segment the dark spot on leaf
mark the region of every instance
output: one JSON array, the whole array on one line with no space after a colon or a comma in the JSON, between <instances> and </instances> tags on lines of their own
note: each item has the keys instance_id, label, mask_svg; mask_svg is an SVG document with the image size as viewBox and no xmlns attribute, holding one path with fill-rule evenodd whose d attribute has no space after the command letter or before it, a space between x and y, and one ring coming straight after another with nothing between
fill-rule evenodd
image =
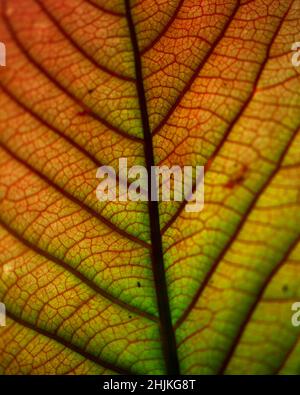
<instances>
[{"instance_id":1,"label":"dark spot on leaf","mask_svg":"<svg viewBox=\"0 0 300 395\"><path fill-rule=\"evenodd\" d=\"M286 285L283 285L282 290L284 293L288 291L288 285L284 284Z\"/></svg>"},{"instance_id":2,"label":"dark spot on leaf","mask_svg":"<svg viewBox=\"0 0 300 395\"><path fill-rule=\"evenodd\" d=\"M90 111L88 110L84 110L79 112L76 114L79 116L85 116L90 114Z\"/></svg>"},{"instance_id":3,"label":"dark spot on leaf","mask_svg":"<svg viewBox=\"0 0 300 395\"><path fill-rule=\"evenodd\" d=\"M245 179L245 174L248 168L246 167L248 166L243 165L242 169L238 172L225 184L225 188L227 188L231 189L238 185L240 185Z\"/></svg>"},{"instance_id":4,"label":"dark spot on leaf","mask_svg":"<svg viewBox=\"0 0 300 395\"><path fill-rule=\"evenodd\" d=\"M137 285L140 289L141 285L140 282L137 282Z\"/></svg>"},{"instance_id":5,"label":"dark spot on leaf","mask_svg":"<svg viewBox=\"0 0 300 395\"><path fill-rule=\"evenodd\" d=\"M231 180L228 181L225 185L226 188L231 189L232 189L237 185L241 184L244 179L244 177L239 177L239 178Z\"/></svg>"}]
</instances>

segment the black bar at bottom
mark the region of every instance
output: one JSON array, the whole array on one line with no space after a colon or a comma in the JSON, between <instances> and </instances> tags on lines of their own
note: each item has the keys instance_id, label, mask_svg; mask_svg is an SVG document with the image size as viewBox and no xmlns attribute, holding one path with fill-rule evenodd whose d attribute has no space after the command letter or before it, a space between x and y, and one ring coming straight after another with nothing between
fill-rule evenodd
<instances>
[{"instance_id":1,"label":"black bar at bottom","mask_svg":"<svg viewBox=\"0 0 300 395\"><path fill-rule=\"evenodd\" d=\"M205 394L219 392L225 392L229 391L241 394L246 390L250 391L267 389L269 394L273 388L284 393L289 392L289 385L292 392L294 388L300 388L300 376L195 376L121 376L0 376L0 390L1 394L10 393L20 393L37 394L52 393L56 395L61 393L66 394L78 393L83 395L94 394L116 393L120 392L125 393L138 393L141 391L149 393L156 391L163 392L188 392Z\"/></svg>"}]
</instances>

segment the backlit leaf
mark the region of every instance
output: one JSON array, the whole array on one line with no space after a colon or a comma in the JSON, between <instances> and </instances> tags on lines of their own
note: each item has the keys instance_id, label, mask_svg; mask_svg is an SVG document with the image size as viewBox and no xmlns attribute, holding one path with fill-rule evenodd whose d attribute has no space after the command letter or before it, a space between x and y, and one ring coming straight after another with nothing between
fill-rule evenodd
<instances>
[{"instance_id":1,"label":"backlit leaf","mask_svg":"<svg viewBox=\"0 0 300 395\"><path fill-rule=\"evenodd\" d=\"M0 328L0 374L162 374L166 373L199 374L300 374L300 327L291 326L292 304L300 299L300 67L293 66L291 46L300 39L300 2L296 0L203 0L110 0L1 0L0 41L6 44L6 67L0 67L0 297L7 310L7 325ZM201 212L190 213L185 210L186 202L98 202L95 192L98 184L96 169L104 164L117 168L120 157L128 158L128 165L178 165L205 165L205 205Z\"/></svg>"}]
</instances>

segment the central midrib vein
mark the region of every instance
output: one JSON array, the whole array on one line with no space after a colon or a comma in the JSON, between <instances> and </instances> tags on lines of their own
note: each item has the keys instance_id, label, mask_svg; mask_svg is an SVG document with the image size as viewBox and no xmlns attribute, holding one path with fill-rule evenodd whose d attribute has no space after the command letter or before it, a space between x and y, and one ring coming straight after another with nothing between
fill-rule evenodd
<instances>
[{"instance_id":1,"label":"central midrib vein","mask_svg":"<svg viewBox=\"0 0 300 395\"><path fill-rule=\"evenodd\" d=\"M158 202L151 200L151 177L148 177L148 198L149 216L151 236L151 243L152 265L159 313L161 338L165 361L167 374L179 374L179 367L175 335L172 323L167 287L164 265L162 243L162 239L160 229ZM130 34L134 56L136 83L144 135L144 148L146 164L148 175L151 174L151 166L155 165L153 150L153 146L144 87L143 80L142 67L140 53L134 24L131 13L130 0L125 0L126 12L126 16Z\"/></svg>"}]
</instances>

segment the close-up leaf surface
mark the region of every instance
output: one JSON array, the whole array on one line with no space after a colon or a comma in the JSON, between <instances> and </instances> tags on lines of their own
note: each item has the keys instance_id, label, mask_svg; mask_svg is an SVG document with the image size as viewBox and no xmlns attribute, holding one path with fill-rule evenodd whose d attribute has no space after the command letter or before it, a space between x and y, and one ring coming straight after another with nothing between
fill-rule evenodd
<instances>
[{"instance_id":1,"label":"close-up leaf surface","mask_svg":"<svg viewBox=\"0 0 300 395\"><path fill-rule=\"evenodd\" d=\"M50 0L1 0L0 41L6 44L6 67L0 67L0 300L6 306L6 327L0 327L0 374L300 374L300 328L291 324L292 304L300 300L300 68L293 65L291 46L300 40L300 0ZM127 158L128 166L141 165L150 171L151 166L205 166L204 208L198 213L185 210L188 202L98 201L96 169L105 165L118 169L119 158ZM118 184L125 181L117 177Z\"/></svg>"}]
</instances>

